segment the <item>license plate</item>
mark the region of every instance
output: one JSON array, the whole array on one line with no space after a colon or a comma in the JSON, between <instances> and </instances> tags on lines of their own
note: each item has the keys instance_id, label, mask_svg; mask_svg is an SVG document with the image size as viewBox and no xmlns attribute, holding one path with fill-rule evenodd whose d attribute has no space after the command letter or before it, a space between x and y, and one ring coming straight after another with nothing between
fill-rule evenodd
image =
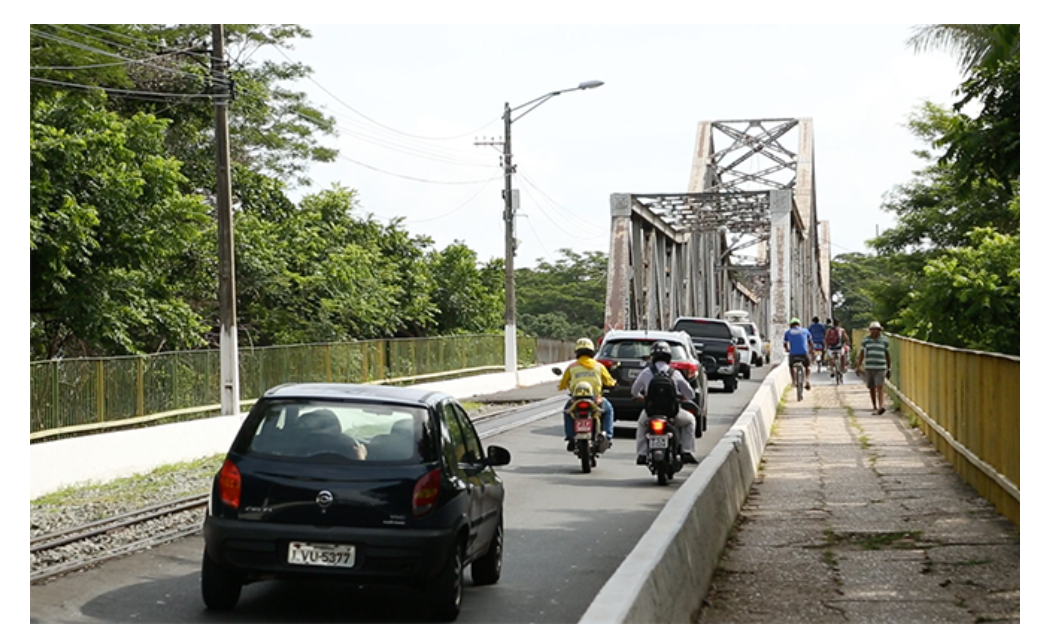
<instances>
[{"instance_id":1,"label":"license plate","mask_svg":"<svg viewBox=\"0 0 1038 642\"><path fill-rule=\"evenodd\" d=\"M288 564L349 568L354 566L355 560L355 545L344 545L297 542L290 542L288 550Z\"/></svg>"},{"instance_id":2,"label":"license plate","mask_svg":"<svg viewBox=\"0 0 1038 642\"><path fill-rule=\"evenodd\" d=\"M627 372L627 378L633 381L639 376L641 370L637 369L629 369Z\"/></svg>"},{"instance_id":3,"label":"license plate","mask_svg":"<svg viewBox=\"0 0 1038 642\"><path fill-rule=\"evenodd\" d=\"M648 444L650 449L664 449L668 448L669 442L669 436L654 436L648 438Z\"/></svg>"},{"instance_id":4,"label":"license plate","mask_svg":"<svg viewBox=\"0 0 1038 642\"><path fill-rule=\"evenodd\" d=\"M593 431L594 419L579 419L575 419L575 430L578 434L581 433L590 433Z\"/></svg>"}]
</instances>

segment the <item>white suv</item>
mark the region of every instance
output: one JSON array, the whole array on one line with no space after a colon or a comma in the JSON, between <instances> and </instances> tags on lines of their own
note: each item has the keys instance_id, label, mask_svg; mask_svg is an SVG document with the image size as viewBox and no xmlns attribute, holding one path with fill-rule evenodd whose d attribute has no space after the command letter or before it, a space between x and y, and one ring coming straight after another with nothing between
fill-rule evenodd
<instances>
[{"instance_id":1,"label":"white suv","mask_svg":"<svg viewBox=\"0 0 1038 642\"><path fill-rule=\"evenodd\" d=\"M734 326L742 328L745 332L749 343L750 353L750 357L744 360L745 362L758 367L764 365L766 359L763 340L759 332L755 323L749 321L749 316L747 312L740 310L732 310L725 312L724 317Z\"/></svg>"},{"instance_id":2,"label":"white suv","mask_svg":"<svg viewBox=\"0 0 1038 642\"><path fill-rule=\"evenodd\" d=\"M746 379L751 378L751 363L756 364L751 348L746 330L740 324L734 323L732 324L736 339L736 348L740 355L739 375Z\"/></svg>"}]
</instances>

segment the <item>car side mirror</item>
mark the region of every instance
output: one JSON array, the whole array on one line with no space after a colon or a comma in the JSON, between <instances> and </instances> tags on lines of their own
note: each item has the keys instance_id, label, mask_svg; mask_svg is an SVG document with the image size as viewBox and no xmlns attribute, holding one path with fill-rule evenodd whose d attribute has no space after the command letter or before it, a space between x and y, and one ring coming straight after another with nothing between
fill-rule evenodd
<instances>
[{"instance_id":1,"label":"car side mirror","mask_svg":"<svg viewBox=\"0 0 1038 642\"><path fill-rule=\"evenodd\" d=\"M509 451L501 446L492 445L487 448L487 454L486 463L492 466L501 466L508 465L512 459Z\"/></svg>"}]
</instances>

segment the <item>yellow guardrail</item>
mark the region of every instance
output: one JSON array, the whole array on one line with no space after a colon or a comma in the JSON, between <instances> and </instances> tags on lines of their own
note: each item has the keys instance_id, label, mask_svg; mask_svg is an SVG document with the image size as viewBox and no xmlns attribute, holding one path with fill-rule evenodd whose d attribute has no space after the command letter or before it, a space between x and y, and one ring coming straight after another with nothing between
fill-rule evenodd
<instances>
[{"instance_id":1,"label":"yellow guardrail","mask_svg":"<svg viewBox=\"0 0 1038 642\"><path fill-rule=\"evenodd\" d=\"M902 412L916 419L919 428L950 463L961 477L995 506L998 512L1020 526L1020 357L960 349L928 343L896 335L887 335L891 345L892 371L886 386L900 403ZM856 329L853 334L854 345L858 346L868 332Z\"/></svg>"}]
</instances>

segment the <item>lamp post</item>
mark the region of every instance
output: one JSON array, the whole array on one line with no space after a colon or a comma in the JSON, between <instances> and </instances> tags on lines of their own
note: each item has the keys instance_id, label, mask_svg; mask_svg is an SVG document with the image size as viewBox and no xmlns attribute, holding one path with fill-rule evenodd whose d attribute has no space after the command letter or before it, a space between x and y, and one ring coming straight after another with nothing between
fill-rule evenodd
<instances>
[{"instance_id":1,"label":"lamp post","mask_svg":"<svg viewBox=\"0 0 1038 642\"><path fill-rule=\"evenodd\" d=\"M584 81L576 87L550 92L513 109L506 101L503 115L504 127L504 140L503 157L505 186L503 194L504 202L505 240L505 370L509 373L517 373L517 347L514 266L515 243L514 228L514 218L515 214L513 201L512 178L515 168L512 162L511 137L511 126L520 118L553 97L566 92L596 88L605 83L601 81Z\"/></svg>"}]
</instances>

